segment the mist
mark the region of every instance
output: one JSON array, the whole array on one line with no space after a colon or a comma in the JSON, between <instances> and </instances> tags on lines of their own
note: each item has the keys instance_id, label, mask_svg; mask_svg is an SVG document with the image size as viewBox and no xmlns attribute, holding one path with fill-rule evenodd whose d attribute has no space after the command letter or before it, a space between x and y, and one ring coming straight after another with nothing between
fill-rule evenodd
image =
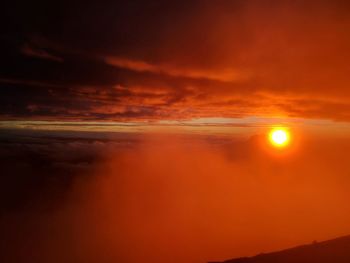
<instances>
[{"instance_id":1,"label":"mist","mask_svg":"<svg viewBox=\"0 0 350 263\"><path fill-rule=\"evenodd\" d=\"M206 140L172 136L144 136L137 142L133 142L131 147L122 147L114 142L94 143L83 147L77 143L58 148L66 159L73 146L76 150L71 155L78 156L77 152L94 151L99 160L78 171L51 209L45 209L45 200L50 198L51 192L41 193L36 202L3 214L0 218L0 228L3 236L1 244L5 259L17 262L172 262L197 263L255 254L283 248L303 243L309 243L316 239L321 240L349 233L350 207L348 190L350 169L346 157L350 149L349 141L344 139L338 141L312 140L290 153L272 154L262 147L254 137L248 140L227 140L220 138Z\"/></svg>"}]
</instances>

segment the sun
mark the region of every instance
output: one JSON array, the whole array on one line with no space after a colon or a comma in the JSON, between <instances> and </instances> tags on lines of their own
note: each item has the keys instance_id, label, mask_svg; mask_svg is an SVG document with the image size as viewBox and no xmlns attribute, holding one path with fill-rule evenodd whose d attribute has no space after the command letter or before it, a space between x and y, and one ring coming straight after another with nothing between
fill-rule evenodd
<instances>
[{"instance_id":1,"label":"sun","mask_svg":"<svg viewBox=\"0 0 350 263\"><path fill-rule=\"evenodd\" d=\"M284 147L288 145L290 140L290 135L287 129L283 128L275 128L271 130L269 134L269 139L272 144L277 147Z\"/></svg>"}]
</instances>

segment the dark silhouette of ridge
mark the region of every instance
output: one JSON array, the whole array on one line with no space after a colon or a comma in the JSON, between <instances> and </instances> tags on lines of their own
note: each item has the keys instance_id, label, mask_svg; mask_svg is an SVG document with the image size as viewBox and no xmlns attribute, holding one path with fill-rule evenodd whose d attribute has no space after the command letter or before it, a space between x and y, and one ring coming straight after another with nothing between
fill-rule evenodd
<instances>
[{"instance_id":1,"label":"dark silhouette of ridge","mask_svg":"<svg viewBox=\"0 0 350 263\"><path fill-rule=\"evenodd\" d=\"M350 236L345 236L336 239L320 242L315 242L308 245L304 245L293 248L271 253L265 253L250 257L238 258L225 261L220 263L350 263Z\"/></svg>"}]
</instances>

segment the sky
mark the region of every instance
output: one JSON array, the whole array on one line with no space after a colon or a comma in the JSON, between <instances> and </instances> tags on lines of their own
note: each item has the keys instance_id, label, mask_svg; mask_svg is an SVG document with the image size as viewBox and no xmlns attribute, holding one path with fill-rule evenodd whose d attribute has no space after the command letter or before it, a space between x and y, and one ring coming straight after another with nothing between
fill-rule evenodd
<instances>
[{"instance_id":1,"label":"sky","mask_svg":"<svg viewBox=\"0 0 350 263\"><path fill-rule=\"evenodd\" d=\"M0 79L2 90L0 109L2 119L62 120L111 120L115 121L144 120L171 120L213 117L224 117L233 118L249 116L292 117L349 121L348 65L349 55L349 4L345 1L219 1L205 1L110 1L36 2L12 1L3 6L1 13L1 64Z\"/></svg>"},{"instance_id":2,"label":"sky","mask_svg":"<svg viewBox=\"0 0 350 263\"><path fill-rule=\"evenodd\" d=\"M130 263L202 263L258 254L350 234L350 206L349 186L350 118L349 60L350 56L350 3L344 0L293 1L289 0L193 0L143 1L139 0L89 1L12 1L0 5L0 216L0 261L19 263L25 262ZM290 142L286 147L275 148L268 139L270 129L281 127L289 132Z\"/></svg>"}]
</instances>

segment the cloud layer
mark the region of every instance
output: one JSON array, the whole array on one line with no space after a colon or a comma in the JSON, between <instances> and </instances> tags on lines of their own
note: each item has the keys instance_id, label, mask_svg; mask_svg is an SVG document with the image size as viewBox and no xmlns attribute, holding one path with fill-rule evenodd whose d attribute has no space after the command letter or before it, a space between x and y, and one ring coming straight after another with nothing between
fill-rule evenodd
<instances>
[{"instance_id":1,"label":"cloud layer","mask_svg":"<svg viewBox=\"0 0 350 263\"><path fill-rule=\"evenodd\" d=\"M235 140L215 137L131 136L120 135L112 140L101 139L91 134L85 134L86 138L73 136L67 137L43 137L42 133L36 137L28 134L28 137L18 137L1 141L1 185L0 228L2 235L0 242L0 257L6 262L124 262L150 262L155 263L174 262L198 263L265 252L349 233L349 168L347 154L350 148L349 139L327 141L319 139L307 142L295 152L290 152L286 155L274 154L260 145L258 136L247 140Z\"/></svg>"}]
</instances>

